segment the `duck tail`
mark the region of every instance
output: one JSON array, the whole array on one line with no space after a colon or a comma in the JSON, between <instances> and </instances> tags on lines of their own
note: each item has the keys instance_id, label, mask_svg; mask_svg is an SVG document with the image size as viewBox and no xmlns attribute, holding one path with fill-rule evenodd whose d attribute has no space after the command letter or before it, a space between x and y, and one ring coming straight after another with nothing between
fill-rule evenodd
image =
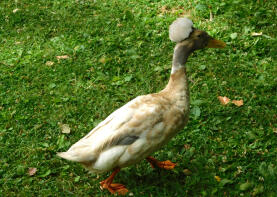
<instances>
[{"instance_id":1,"label":"duck tail","mask_svg":"<svg viewBox=\"0 0 277 197\"><path fill-rule=\"evenodd\" d=\"M61 152L57 153L58 156L67 160L73 161L76 162L84 162L91 161L95 160L95 156L89 152L77 152L73 150L69 150L66 152Z\"/></svg>"},{"instance_id":2,"label":"duck tail","mask_svg":"<svg viewBox=\"0 0 277 197\"><path fill-rule=\"evenodd\" d=\"M72 161L78 162L78 158L77 160L76 156L73 156L75 155L70 152L60 152L56 154L58 155L56 156L58 156L64 159Z\"/></svg>"}]
</instances>

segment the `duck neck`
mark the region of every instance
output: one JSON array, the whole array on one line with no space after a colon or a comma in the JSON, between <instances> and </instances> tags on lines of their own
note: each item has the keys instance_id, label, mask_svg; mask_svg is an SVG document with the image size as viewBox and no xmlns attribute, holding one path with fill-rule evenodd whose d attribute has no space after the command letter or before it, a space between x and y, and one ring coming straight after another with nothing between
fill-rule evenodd
<instances>
[{"instance_id":1,"label":"duck neck","mask_svg":"<svg viewBox=\"0 0 277 197\"><path fill-rule=\"evenodd\" d=\"M171 99L173 99L177 107L181 110L185 112L189 112L189 91L188 80L187 78L185 64L189 56L192 52L193 51L191 45L189 45L189 43L182 42L177 44L174 50L173 61L170 79L164 91L167 92Z\"/></svg>"},{"instance_id":2,"label":"duck neck","mask_svg":"<svg viewBox=\"0 0 277 197\"><path fill-rule=\"evenodd\" d=\"M189 56L193 51L192 43L191 43L188 41L184 41L181 43L177 43L174 49L171 74L173 74L180 69L185 66L185 64Z\"/></svg>"}]
</instances>

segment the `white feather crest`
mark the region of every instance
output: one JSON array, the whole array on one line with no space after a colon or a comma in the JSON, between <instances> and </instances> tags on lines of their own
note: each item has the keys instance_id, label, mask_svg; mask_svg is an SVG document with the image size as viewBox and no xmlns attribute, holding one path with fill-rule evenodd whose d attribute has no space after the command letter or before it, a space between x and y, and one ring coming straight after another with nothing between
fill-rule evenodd
<instances>
[{"instance_id":1,"label":"white feather crest","mask_svg":"<svg viewBox=\"0 0 277 197\"><path fill-rule=\"evenodd\" d=\"M170 25L169 30L169 37L171 41L175 42L179 42L189 37L190 33L192 32L192 28L193 24L191 20L187 18L183 17L185 18L178 18Z\"/></svg>"}]
</instances>

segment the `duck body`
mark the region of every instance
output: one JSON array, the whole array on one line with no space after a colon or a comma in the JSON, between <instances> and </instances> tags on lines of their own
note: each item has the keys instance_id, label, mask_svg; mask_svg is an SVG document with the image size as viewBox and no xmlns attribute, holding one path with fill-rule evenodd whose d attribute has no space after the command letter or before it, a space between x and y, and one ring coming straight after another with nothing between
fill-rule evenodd
<instances>
[{"instance_id":1,"label":"duck body","mask_svg":"<svg viewBox=\"0 0 277 197\"><path fill-rule=\"evenodd\" d=\"M186 18L181 18L174 21L170 26L169 31L171 40L176 43L174 50L171 73L169 81L166 87L160 92L137 97L111 114L102 122L85 136L77 142L67 151L57 154L63 158L80 163L91 172L99 173L113 170L112 174L106 179L100 183L102 189L107 189L110 193L125 194L129 191L123 184L113 183L114 178L121 168L137 163L146 158L152 167L158 167L163 169L170 170L177 165L168 160L164 161L159 161L149 156L169 141L173 137L184 127L188 120L189 114L189 92L185 64L189 56L193 51L208 48L221 48L225 47L225 43L214 39L205 32L192 27L192 22Z\"/></svg>"},{"instance_id":2,"label":"duck body","mask_svg":"<svg viewBox=\"0 0 277 197\"><path fill-rule=\"evenodd\" d=\"M66 152L58 153L58 155L66 159L79 162L90 171L98 173L109 171L113 169L125 167L139 162L147 157L169 141L187 123L189 115L189 94L186 75L185 74L185 69L184 67L171 75L169 82L165 89L157 93L137 97L115 111L85 136L77 142Z\"/></svg>"}]
</instances>

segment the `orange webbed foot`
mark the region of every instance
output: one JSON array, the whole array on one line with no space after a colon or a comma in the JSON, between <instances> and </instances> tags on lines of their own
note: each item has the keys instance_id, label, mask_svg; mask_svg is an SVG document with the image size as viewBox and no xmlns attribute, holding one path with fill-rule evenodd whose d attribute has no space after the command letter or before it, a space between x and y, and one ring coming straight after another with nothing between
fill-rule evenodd
<instances>
[{"instance_id":1,"label":"orange webbed foot","mask_svg":"<svg viewBox=\"0 0 277 197\"><path fill-rule=\"evenodd\" d=\"M109 192L113 194L117 193L119 195L126 195L126 194L128 191L126 187L122 184L116 183L112 183L113 180L115 176L120 170L119 168L116 168L112 174L108 178L101 182L100 181L101 189L107 189Z\"/></svg>"},{"instance_id":2,"label":"orange webbed foot","mask_svg":"<svg viewBox=\"0 0 277 197\"><path fill-rule=\"evenodd\" d=\"M117 193L119 195L126 195L128 191L128 189L122 184L116 183L112 183L108 185L108 184L103 181L101 182L100 183L102 189L107 189L110 193L114 194Z\"/></svg>"},{"instance_id":3,"label":"orange webbed foot","mask_svg":"<svg viewBox=\"0 0 277 197\"><path fill-rule=\"evenodd\" d=\"M164 161L158 162L157 166L160 168L168 170L170 170L174 169L177 164L170 161L171 160L168 160Z\"/></svg>"},{"instance_id":4,"label":"orange webbed foot","mask_svg":"<svg viewBox=\"0 0 277 197\"><path fill-rule=\"evenodd\" d=\"M177 164L170 161L171 160L161 161L154 159L156 158L151 157L147 157L147 160L150 164L152 168L156 168L157 167L163 169L170 170L174 169Z\"/></svg>"}]
</instances>

